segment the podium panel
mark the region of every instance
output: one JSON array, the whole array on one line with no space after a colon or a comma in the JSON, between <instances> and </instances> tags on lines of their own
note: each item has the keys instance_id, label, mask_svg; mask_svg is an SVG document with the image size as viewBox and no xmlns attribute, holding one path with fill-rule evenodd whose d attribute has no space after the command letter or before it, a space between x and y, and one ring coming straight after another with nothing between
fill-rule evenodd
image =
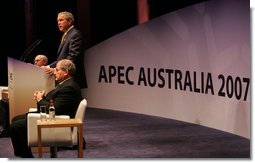
<instances>
[{"instance_id":1,"label":"podium panel","mask_svg":"<svg viewBox=\"0 0 255 163\"><path fill-rule=\"evenodd\" d=\"M30 107L37 107L36 102L33 98L33 95L35 91L45 90L46 94L53 89L54 89L55 85L55 77L51 75L51 76L48 75L44 73L43 69L34 65L30 64L11 58L8 57L8 76L9 98L10 118L10 122L14 116L21 114L27 113Z\"/></svg>"}]
</instances>

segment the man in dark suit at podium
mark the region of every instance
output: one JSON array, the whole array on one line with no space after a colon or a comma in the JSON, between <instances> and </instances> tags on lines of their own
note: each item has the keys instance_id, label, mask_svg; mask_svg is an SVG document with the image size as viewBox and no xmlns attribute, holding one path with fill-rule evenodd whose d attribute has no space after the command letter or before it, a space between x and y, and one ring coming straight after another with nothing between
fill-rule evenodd
<instances>
[{"instance_id":1,"label":"man in dark suit at podium","mask_svg":"<svg viewBox=\"0 0 255 163\"><path fill-rule=\"evenodd\" d=\"M55 66L56 66L56 62L62 59L68 59L72 61L76 66L77 72L75 77L81 88L86 88L87 86L85 75L83 59L84 45L84 41L81 32L74 27L74 16L69 12L63 11L65 12L61 12L58 14L57 21L58 27L61 32L63 32L62 38L58 49L57 56L58 56L56 61L50 64L49 66L45 67L45 72L49 74L53 74Z\"/></svg>"}]
</instances>

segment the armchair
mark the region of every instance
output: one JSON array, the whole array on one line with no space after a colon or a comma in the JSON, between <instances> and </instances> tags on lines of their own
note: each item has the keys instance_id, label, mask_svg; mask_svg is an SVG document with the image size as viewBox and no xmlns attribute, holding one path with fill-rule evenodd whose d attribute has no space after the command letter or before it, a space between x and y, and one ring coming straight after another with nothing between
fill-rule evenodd
<instances>
[{"instance_id":1,"label":"armchair","mask_svg":"<svg viewBox=\"0 0 255 163\"><path fill-rule=\"evenodd\" d=\"M69 127L66 127L62 128L46 128L42 129L42 145L45 147L51 147L50 150L51 157L57 157L57 146L71 146L76 145L78 144L77 133L77 128L75 127L73 128ZM27 118L27 123L28 131L27 129L28 135L28 146L31 147L37 147L38 143L37 126L37 120L40 119L40 113L28 113ZM85 114L87 103L86 99L83 99L80 103L76 112L75 119L79 119L83 122ZM56 119L69 119L71 118L67 115L60 115L56 116Z\"/></svg>"}]
</instances>

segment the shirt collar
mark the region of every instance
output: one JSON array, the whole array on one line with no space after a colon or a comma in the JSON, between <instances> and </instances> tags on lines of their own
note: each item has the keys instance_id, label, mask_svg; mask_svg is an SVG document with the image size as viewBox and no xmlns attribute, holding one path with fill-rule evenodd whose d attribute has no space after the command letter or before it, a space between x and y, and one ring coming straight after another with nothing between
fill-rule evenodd
<instances>
[{"instance_id":1,"label":"shirt collar","mask_svg":"<svg viewBox=\"0 0 255 163\"><path fill-rule=\"evenodd\" d=\"M60 85L64 83L64 82L72 78L70 77L68 78L63 81L58 84Z\"/></svg>"},{"instance_id":2,"label":"shirt collar","mask_svg":"<svg viewBox=\"0 0 255 163\"><path fill-rule=\"evenodd\" d=\"M64 33L68 33L74 26L73 25Z\"/></svg>"}]
</instances>

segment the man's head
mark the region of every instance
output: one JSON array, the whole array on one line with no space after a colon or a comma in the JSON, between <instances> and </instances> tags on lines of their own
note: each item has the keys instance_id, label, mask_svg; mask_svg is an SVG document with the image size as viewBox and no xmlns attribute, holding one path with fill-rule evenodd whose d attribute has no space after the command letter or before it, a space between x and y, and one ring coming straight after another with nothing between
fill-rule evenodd
<instances>
[{"instance_id":1,"label":"man's head","mask_svg":"<svg viewBox=\"0 0 255 163\"><path fill-rule=\"evenodd\" d=\"M59 61L58 62L56 66L54 74L55 76L55 80L60 83L60 82L64 81L64 80L74 76L76 72L76 68L74 63L70 60L68 59L64 59Z\"/></svg>"},{"instance_id":2,"label":"man's head","mask_svg":"<svg viewBox=\"0 0 255 163\"><path fill-rule=\"evenodd\" d=\"M46 66L48 62L48 58L44 55L40 55L42 54L38 55L37 55L34 60L34 65L41 67L42 66Z\"/></svg>"},{"instance_id":3,"label":"man's head","mask_svg":"<svg viewBox=\"0 0 255 163\"><path fill-rule=\"evenodd\" d=\"M64 11L65 12L60 12L58 15L57 19L58 27L61 32L66 32L74 23L74 18L72 14L72 13Z\"/></svg>"}]
</instances>

